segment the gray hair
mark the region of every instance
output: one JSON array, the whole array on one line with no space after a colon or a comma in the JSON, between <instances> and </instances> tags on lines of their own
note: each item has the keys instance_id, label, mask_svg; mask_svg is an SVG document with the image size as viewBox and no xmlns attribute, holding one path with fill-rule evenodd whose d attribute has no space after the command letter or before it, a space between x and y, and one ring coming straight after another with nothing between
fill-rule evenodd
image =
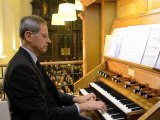
<instances>
[{"instance_id":1,"label":"gray hair","mask_svg":"<svg viewBox=\"0 0 160 120\"><path fill-rule=\"evenodd\" d=\"M32 16L26 16L21 19L20 24L19 31L19 35L22 40L24 39L24 34L26 31L30 31L33 32L38 33L40 29L40 24L47 24L47 23L44 19L40 17L35 15L30 15Z\"/></svg>"}]
</instances>

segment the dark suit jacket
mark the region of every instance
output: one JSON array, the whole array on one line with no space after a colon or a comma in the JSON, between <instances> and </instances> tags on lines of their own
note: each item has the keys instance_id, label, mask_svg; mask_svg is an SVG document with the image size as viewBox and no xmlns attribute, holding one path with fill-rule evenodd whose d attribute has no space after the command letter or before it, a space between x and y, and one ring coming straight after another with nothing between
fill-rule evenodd
<instances>
[{"instance_id":1,"label":"dark suit jacket","mask_svg":"<svg viewBox=\"0 0 160 120\"><path fill-rule=\"evenodd\" d=\"M20 47L18 51L11 60L8 65L5 73L3 86L6 93L8 97L9 103L9 107L11 114L11 116L12 120L71 120L75 118L80 115L79 114L76 105L75 106L72 100L73 100L73 96L58 92L58 91L44 70L43 69L41 73L38 68L27 51ZM62 107L65 106L67 107Z\"/></svg>"}]
</instances>

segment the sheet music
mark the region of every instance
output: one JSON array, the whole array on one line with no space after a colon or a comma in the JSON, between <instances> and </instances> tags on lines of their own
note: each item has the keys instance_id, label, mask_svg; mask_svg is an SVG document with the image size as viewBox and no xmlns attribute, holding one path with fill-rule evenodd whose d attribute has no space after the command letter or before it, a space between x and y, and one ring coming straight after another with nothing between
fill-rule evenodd
<instances>
[{"instance_id":1,"label":"sheet music","mask_svg":"<svg viewBox=\"0 0 160 120\"><path fill-rule=\"evenodd\" d=\"M160 49L160 24L153 24L152 26L151 24L151 29L148 41L146 48L141 64L151 67L159 66L158 64L160 64L159 61L156 66L156 63L158 58L158 57Z\"/></svg>"},{"instance_id":2,"label":"sheet music","mask_svg":"<svg viewBox=\"0 0 160 120\"><path fill-rule=\"evenodd\" d=\"M158 60L157 60L155 68L158 69L160 69L160 50L159 53Z\"/></svg>"},{"instance_id":3,"label":"sheet music","mask_svg":"<svg viewBox=\"0 0 160 120\"><path fill-rule=\"evenodd\" d=\"M112 35L106 35L105 40L104 52L104 56L107 56L107 51L109 50L110 44L111 40L110 42L110 36Z\"/></svg>"},{"instance_id":4,"label":"sheet music","mask_svg":"<svg viewBox=\"0 0 160 120\"><path fill-rule=\"evenodd\" d=\"M139 26L130 26L128 27L126 32L127 36L125 36L123 40L122 45L120 52L119 58L125 60L132 62L138 63L140 64L147 42L149 35L150 30L150 26L148 25L141 25Z\"/></svg>"},{"instance_id":5,"label":"sheet music","mask_svg":"<svg viewBox=\"0 0 160 120\"><path fill-rule=\"evenodd\" d=\"M115 57L116 49L116 42L115 38L110 35L106 35L105 43L105 47L104 56Z\"/></svg>"},{"instance_id":6,"label":"sheet music","mask_svg":"<svg viewBox=\"0 0 160 120\"><path fill-rule=\"evenodd\" d=\"M114 35L118 36L122 36L123 37L127 35L126 33L128 28L129 27L123 27L121 28L115 28L112 33L112 36L116 36Z\"/></svg>"},{"instance_id":7,"label":"sheet music","mask_svg":"<svg viewBox=\"0 0 160 120\"><path fill-rule=\"evenodd\" d=\"M112 33L112 38L113 36L116 42L116 45L115 58L118 58L119 56L120 50L122 45L123 39L127 36L126 32L128 27L124 27L120 28L115 28Z\"/></svg>"},{"instance_id":8,"label":"sheet music","mask_svg":"<svg viewBox=\"0 0 160 120\"><path fill-rule=\"evenodd\" d=\"M119 36L106 35L105 43L104 52L104 56L115 57L117 57L119 54L120 49L121 45L122 38L123 37Z\"/></svg>"}]
</instances>

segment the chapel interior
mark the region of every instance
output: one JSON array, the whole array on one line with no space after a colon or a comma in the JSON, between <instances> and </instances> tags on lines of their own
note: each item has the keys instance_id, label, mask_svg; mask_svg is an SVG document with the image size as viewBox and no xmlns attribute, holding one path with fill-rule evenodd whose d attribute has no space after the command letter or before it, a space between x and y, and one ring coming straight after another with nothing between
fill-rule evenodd
<instances>
[{"instance_id":1,"label":"chapel interior","mask_svg":"<svg viewBox=\"0 0 160 120\"><path fill-rule=\"evenodd\" d=\"M112 106L112 108L116 114L109 110L104 113L97 111L83 113L93 118L93 120L157 120L160 116L160 45L160 0L18 0L0 0L0 80L0 120L10 120L7 101L7 98L3 90L3 79L6 67L9 61L18 50L20 46L20 40L18 32L20 19L24 16L31 15L39 15L47 21L49 36L51 43L48 47L48 51L38 57L41 64L51 79L59 90L65 93L75 95L85 95L91 92L95 93L99 99L103 100L108 106ZM70 3L76 6L76 1L81 5L81 9L75 8L75 13L76 19L63 21L65 24L55 24L53 21L53 14L59 14L60 3Z\"/></svg>"}]
</instances>

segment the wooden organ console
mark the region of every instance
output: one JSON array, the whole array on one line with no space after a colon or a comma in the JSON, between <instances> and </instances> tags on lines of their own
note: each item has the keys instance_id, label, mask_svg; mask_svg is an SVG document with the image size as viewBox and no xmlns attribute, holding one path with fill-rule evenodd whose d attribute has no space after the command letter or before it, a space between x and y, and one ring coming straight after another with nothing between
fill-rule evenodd
<instances>
[{"instance_id":1,"label":"wooden organ console","mask_svg":"<svg viewBox=\"0 0 160 120\"><path fill-rule=\"evenodd\" d=\"M105 113L95 112L102 116L95 119L96 120L102 120L100 119L109 120L160 120L160 70L134 63L114 58L104 57L104 62L99 65L87 74L74 84L75 91L76 93L87 94L90 92L94 92L97 96L97 98L103 100L106 104L108 109ZM95 35L100 35L101 47L103 49L99 50L103 52L104 40L106 35L107 34L111 34L107 32L109 27L111 26L111 32L116 28L126 27L131 26L139 25L158 24L160 23L160 9L149 11L147 1L135 0L136 1L126 0L80 0L88 7L84 10L87 15L84 17L84 33L85 33L83 37L84 41L89 41L93 39L93 33L89 34L88 30L92 29L94 24L93 19L97 18L97 13L101 18L99 21L101 29L100 34L99 31L94 33L95 40L100 39ZM115 17L111 15L111 11L117 9ZM88 62L87 65L87 66L91 65L89 64L90 57L87 57L87 59L84 63ZM100 2L100 9L97 9L96 2ZM131 12L129 9L136 6L136 9ZM87 48L86 54L93 54ZM110 21L111 22L110 26L106 23ZM114 1L116 7L112 6ZM102 53L100 58L103 58L103 53ZM113 7L106 7L110 5ZM94 16L87 16L89 14ZM94 60L98 59L92 59L94 64ZM85 24L89 22L91 24ZM110 13L106 12L109 11Z\"/></svg>"},{"instance_id":2,"label":"wooden organ console","mask_svg":"<svg viewBox=\"0 0 160 120\"><path fill-rule=\"evenodd\" d=\"M98 119L111 120L158 120L160 117L160 71L141 65L121 60L113 58L106 57L104 62L98 66L81 79L74 84L75 90L75 91L80 93L84 95L90 93L88 92L93 92L97 95L97 99L100 99L106 103L108 110L104 113L96 112L102 116ZM128 73L131 68L134 72L134 76L129 75Z\"/></svg>"}]
</instances>

